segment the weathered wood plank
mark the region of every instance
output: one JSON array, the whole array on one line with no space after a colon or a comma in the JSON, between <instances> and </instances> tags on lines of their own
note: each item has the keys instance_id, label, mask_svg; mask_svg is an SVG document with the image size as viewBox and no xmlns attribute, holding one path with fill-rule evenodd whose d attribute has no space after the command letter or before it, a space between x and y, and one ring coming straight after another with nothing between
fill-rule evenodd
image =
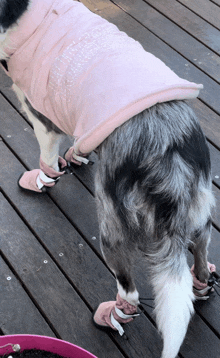
<instances>
[{"instance_id":1,"label":"weathered wood plank","mask_svg":"<svg viewBox=\"0 0 220 358\"><path fill-rule=\"evenodd\" d=\"M213 143L220 148L220 135L219 137L220 129L220 116L218 115L207 106L203 103L197 99L196 100L190 101L190 105L194 110L200 122L202 128L207 138Z\"/></svg>"},{"instance_id":2,"label":"weathered wood plank","mask_svg":"<svg viewBox=\"0 0 220 358\"><path fill-rule=\"evenodd\" d=\"M177 1L169 0L164 1L158 0L143 0L166 16L169 19L185 30L187 32L200 41L215 52L220 54L220 45L219 30L217 29L195 14L189 9L185 7Z\"/></svg>"},{"instance_id":3,"label":"weathered wood plank","mask_svg":"<svg viewBox=\"0 0 220 358\"><path fill-rule=\"evenodd\" d=\"M212 51L207 49L208 48L185 31L176 24L172 22L162 14L151 6L141 0L129 1L131 0L114 0L114 3L136 19L147 28L187 59L215 80L220 82L220 57Z\"/></svg>"},{"instance_id":4,"label":"weathered wood plank","mask_svg":"<svg viewBox=\"0 0 220 358\"><path fill-rule=\"evenodd\" d=\"M51 258L38 242L9 204L0 194L1 226L1 249L4 255L10 262L16 272L42 311L47 317L60 337L68 341L83 347L98 356L102 356L105 351L105 357L123 357L116 347L105 333L98 331L93 325L91 321L91 312L78 295L69 282L65 278Z\"/></svg>"},{"instance_id":5,"label":"weathered wood plank","mask_svg":"<svg viewBox=\"0 0 220 358\"><path fill-rule=\"evenodd\" d=\"M180 351L183 356L189 358L196 358L198 357L203 358L207 358L207 350L209 358L217 358L220 354L220 349L219 340L217 336L213 335L213 333L208 327L201 319L198 315L194 315L191 322L190 322L187 334L183 345ZM213 342L213 346L209 352L210 347L210 342Z\"/></svg>"},{"instance_id":6,"label":"weathered wood plank","mask_svg":"<svg viewBox=\"0 0 220 358\"><path fill-rule=\"evenodd\" d=\"M24 331L27 334L34 334L39 335L41 334L53 337L55 337L55 335L45 320L27 294L24 290L21 284L0 256L1 279L0 286L0 300L1 304L0 317L0 325L1 329L4 334L19 334Z\"/></svg>"},{"instance_id":7,"label":"weathered wood plank","mask_svg":"<svg viewBox=\"0 0 220 358\"><path fill-rule=\"evenodd\" d=\"M220 16L220 8L211 2L206 0L200 0L198 4L198 0L178 0L178 2L186 6L186 7L194 12L208 22L220 30L220 20L219 22Z\"/></svg>"}]
</instances>

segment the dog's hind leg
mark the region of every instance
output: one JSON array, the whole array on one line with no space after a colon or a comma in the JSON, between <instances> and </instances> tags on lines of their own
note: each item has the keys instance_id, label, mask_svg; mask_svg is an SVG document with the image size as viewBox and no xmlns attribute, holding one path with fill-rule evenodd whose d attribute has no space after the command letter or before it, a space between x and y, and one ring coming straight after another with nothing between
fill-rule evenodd
<instances>
[{"instance_id":1,"label":"dog's hind leg","mask_svg":"<svg viewBox=\"0 0 220 358\"><path fill-rule=\"evenodd\" d=\"M103 255L108 266L115 276L117 282L118 292L116 301L102 302L95 311L93 318L95 325L102 329L113 329L118 330L119 334L123 335L124 331L120 324L121 323L129 323L137 314L137 308L139 301L139 295L136 289L131 273L133 261L132 256L134 249L133 247L127 247L126 240L124 240L124 235L120 221L115 211L114 205L110 198L107 198L99 180L96 180L97 203L100 228L101 247Z\"/></svg>"},{"instance_id":2,"label":"dog's hind leg","mask_svg":"<svg viewBox=\"0 0 220 358\"><path fill-rule=\"evenodd\" d=\"M211 219L209 219L203 228L198 229L195 233L193 239L194 245L192 245L192 249L194 256L194 268L193 270L195 275L201 283L207 284L207 282L209 278L209 272L207 264L208 260L207 259L207 253L208 245L210 241L211 227Z\"/></svg>"},{"instance_id":3,"label":"dog's hind leg","mask_svg":"<svg viewBox=\"0 0 220 358\"><path fill-rule=\"evenodd\" d=\"M215 271L215 265L208 263L207 255L208 251L208 246L210 241L212 224L211 221L211 210L214 205L214 198L212 193L210 189L202 187L202 190L199 190L197 199L195 206L194 204L190 210L190 214L191 220L193 227L197 229L193 231L192 238L192 243L191 248L194 255L194 264L191 270L193 276L194 292L198 299L208 299L207 293L212 289L207 285L209 277L211 272Z\"/></svg>"},{"instance_id":4,"label":"dog's hind leg","mask_svg":"<svg viewBox=\"0 0 220 358\"><path fill-rule=\"evenodd\" d=\"M27 114L28 118L33 125L35 134L39 144L40 148L40 169L35 169L31 171L26 172L21 175L18 181L19 187L25 190L40 192L45 191L44 189L47 187L51 187L55 185L61 175L64 174L64 167L67 165L65 160L59 156L59 148L62 138L62 132L56 127L45 117L33 109L30 104L25 97L22 91L15 85L13 85L13 88L16 93L18 98L21 102L23 111Z\"/></svg>"},{"instance_id":5,"label":"dog's hind leg","mask_svg":"<svg viewBox=\"0 0 220 358\"><path fill-rule=\"evenodd\" d=\"M116 278L117 283L118 293L123 300L134 306L137 306L139 302L139 295L136 288L132 275L131 271L133 266L133 261L130 254L129 250L123 244L119 242L114 244L114 246L111 246L110 242L102 238L101 237L102 245L102 252L106 262L111 270L114 274Z\"/></svg>"},{"instance_id":6,"label":"dog's hind leg","mask_svg":"<svg viewBox=\"0 0 220 358\"><path fill-rule=\"evenodd\" d=\"M133 320L134 317L138 316L137 311L137 307L139 302L138 298L139 296L132 278L130 270L131 264L128 251L124 249L120 243L115 243L113 248L106 240L102 238L102 251L106 262L111 270L114 274L116 278L118 290L116 301L110 301L101 303L96 310L93 317L93 321L98 328L113 329L118 330L119 334L123 336L124 331L120 323L127 323Z\"/></svg>"}]
</instances>

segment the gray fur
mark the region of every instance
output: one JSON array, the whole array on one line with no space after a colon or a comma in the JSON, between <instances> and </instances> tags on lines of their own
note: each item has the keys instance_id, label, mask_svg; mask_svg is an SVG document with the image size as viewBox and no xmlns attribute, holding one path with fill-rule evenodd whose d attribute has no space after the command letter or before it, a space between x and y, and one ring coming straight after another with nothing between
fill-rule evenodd
<instances>
[{"instance_id":1,"label":"gray fur","mask_svg":"<svg viewBox=\"0 0 220 358\"><path fill-rule=\"evenodd\" d=\"M210 164L208 148L198 122L193 112L186 103L179 101L159 104L139 114L117 129L99 146L99 164L96 179L96 194L103 253L109 265L117 275L117 271L129 272L130 261L121 260L118 268L115 264L115 256L124 250L128 253L132 253L139 248L144 252L149 263L153 265L157 262L158 270L166 266L171 267L173 271L181 273L181 267L175 257L186 251L189 245L195 242L194 247L195 256L200 258L195 263L199 278L204 282L208 277L206 246L209 240L211 227L207 227L213 202L213 198L211 193ZM200 135L204 148L197 148L198 153L194 160L200 156L200 166L195 167L186 158L181 158L181 148L187 147L187 141L192 140L195 135ZM203 203L200 197L205 195ZM191 151L195 150L192 142ZM206 264L206 273L203 272ZM193 156L190 152L186 155Z\"/></svg>"}]
</instances>

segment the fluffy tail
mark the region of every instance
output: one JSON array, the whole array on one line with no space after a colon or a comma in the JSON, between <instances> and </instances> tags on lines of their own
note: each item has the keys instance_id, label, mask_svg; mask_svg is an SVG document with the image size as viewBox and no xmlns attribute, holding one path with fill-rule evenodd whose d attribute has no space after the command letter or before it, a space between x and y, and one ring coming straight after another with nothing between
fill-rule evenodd
<instances>
[{"instance_id":1,"label":"fluffy tail","mask_svg":"<svg viewBox=\"0 0 220 358\"><path fill-rule=\"evenodd\" d=\"M179 257L172 256L170 266L167 261L164 268L163 263L153 267L153 278L152 282L155 296L155 307L156 319L158 328L162 335L164 343L162 358L175 358L179 351L181 345L184 339L191 316L194 312L193 305L194 296L192 290L192 278L186 259L184 251Z\"/></svg>"}]
</instances>

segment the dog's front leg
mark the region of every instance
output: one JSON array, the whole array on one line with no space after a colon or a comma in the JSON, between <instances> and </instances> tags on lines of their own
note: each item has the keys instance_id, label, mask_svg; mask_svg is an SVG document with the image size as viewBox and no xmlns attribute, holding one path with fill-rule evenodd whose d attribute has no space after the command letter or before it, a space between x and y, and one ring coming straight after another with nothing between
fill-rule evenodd
<instances>
[{"instance_id":1,"label":"dog's front leg","mask_svg":"<svg viewBox=\"0 0 220 358\"><path fill-rule=\"evenodd\" d=\"M36 118L32 115L32 122L34 127L34 131L40 147L41 157L41 159L45 164L47 166L58 172L60 171L59 164L59 147L62 140L62 135L58 134L53 131L47 131L46 127Z\"/></svg>"},{"instance_id":2,"label":"dog's front leg","mask_svg":"<svg viewBox=\"0 0 220 358\"><path fill-rule=\"evenodd\" d=\"M64 169L67 165L66 161L58 155L59 151L60 137L62 137L54 132L47 132L45 128L42 123L36 121L34 124L35 133L39 143L40 147L41 154L40 159L40 169L36 169L23 173L18 182L19 187L23 189L37 192L41 192L45 191L49 187L55 186L61 175L65 174L65 169Z\"/></svg>"},{"instance_id":3,"label":"dog's front leg","mask_svg":"<svg viewBox=\"0 0 220 358\"><path fill-rule=\"evenodd\" d=\"M35 134L39 144L41 156L40 157L40 169L35 169L31 171L28 171L22 174L19 179L18 182L19 187L25 190L33 191L41 193L41 192L45 191L45 188L54 186L59 179L59 177L65 173L64 168L67 164L65 160L59 156L59 149L60 143L62 139L62 135L50 129L50 130L41 122L37 116L37 111L31 111L31 107L26 100L24 95L22 91L15 85L13 85L13 88L16 93L18 98L22 104L22 108L27 115L29 120L33 125Z\"/></svg>"}]
</instances>

